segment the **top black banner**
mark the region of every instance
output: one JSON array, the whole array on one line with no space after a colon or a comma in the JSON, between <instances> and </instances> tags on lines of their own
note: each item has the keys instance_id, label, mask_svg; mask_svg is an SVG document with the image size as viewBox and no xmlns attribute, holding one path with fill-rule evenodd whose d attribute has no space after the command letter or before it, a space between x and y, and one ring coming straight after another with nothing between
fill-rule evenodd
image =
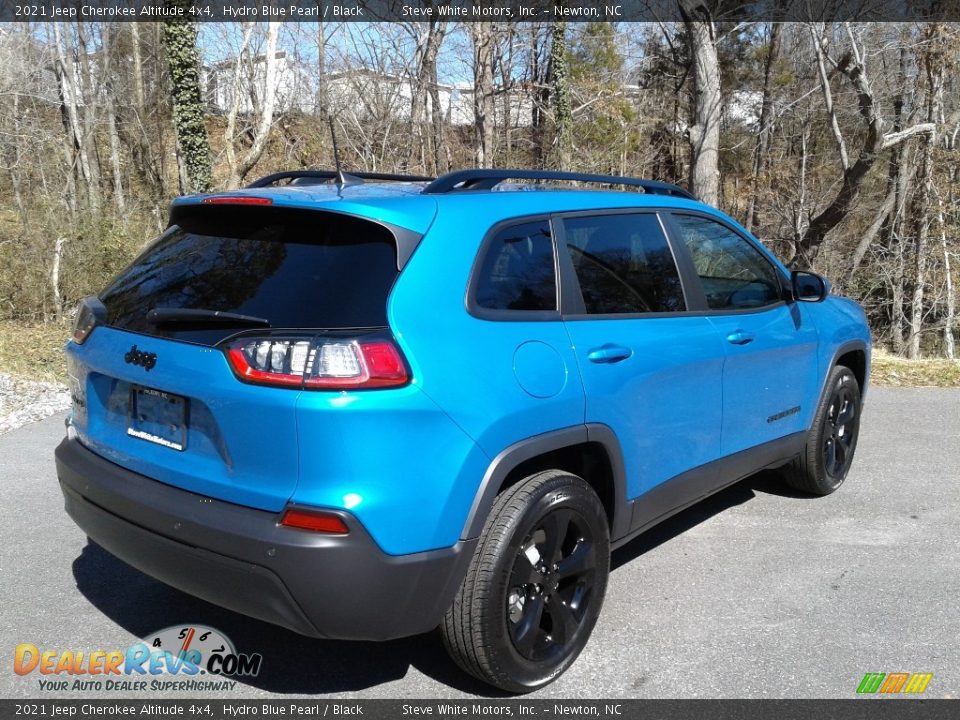
<instances>
[{"instance_id":1,"label":"top black banner","mask_svg":"<svg viewBox=\"0 0 960 720\"><path fill-rule=\"evenodd\" d=\"M0 0L0 22L42 22L63 20L131 22L136 21L178 21L211 22L239 21L334 22L401 22L424 21L475 22L608 22L681 21L685 15L693 19L710 17L716 21L960 21L960 0L758 0L753 2L740 0L276 0Z\"/></svg>"}]
</instances>

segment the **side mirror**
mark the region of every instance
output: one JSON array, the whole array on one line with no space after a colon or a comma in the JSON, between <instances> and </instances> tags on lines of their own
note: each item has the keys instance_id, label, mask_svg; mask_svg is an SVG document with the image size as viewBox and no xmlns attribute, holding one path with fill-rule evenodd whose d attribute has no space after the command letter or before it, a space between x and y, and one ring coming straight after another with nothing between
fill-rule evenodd
<instances>
[{"instance_id":1,"label":"side mirror","mask_svg":"<svg viewBox=\"0 0 960 720\"><path fill-rule=\"evenodd\" d=\"M791 274L791 279L793 295L793 300L801 302L821 302L826 298L830 290L829 282L823 277L812 272L795 270Z\"/></svg>"}]
</instances>

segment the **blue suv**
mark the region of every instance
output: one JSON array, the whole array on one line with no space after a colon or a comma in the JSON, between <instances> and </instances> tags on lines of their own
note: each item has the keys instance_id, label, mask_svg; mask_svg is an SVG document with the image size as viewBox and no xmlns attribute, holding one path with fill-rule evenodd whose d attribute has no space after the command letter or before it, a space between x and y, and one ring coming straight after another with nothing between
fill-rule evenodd
<instances>
[{"instance_id":1,"label":"blue suv","mask_svg":"<svg viewBox=\"0 0 960 720\"><path fill-rule=\"evenodd\" d=\"M278 173L239 191L179 198L172 205L169 228L101 293L82 302L67 353L74 408L55 460L68 514L91 539L125 562L189 594L312 637L382 640L440 629L448 651L464 670L501 689L523 693L550 683L575 661L595 626L607 586L610 552L680 510L760 469L782 467L789 484L825 496L843 483L853 459L870 360L870 336L862 309L854 302L831 294L824 278L787 269L742 226L673 185L629 178L524 170L464 170L436 178L312 171Z\"/></svg>"}]
</instances>

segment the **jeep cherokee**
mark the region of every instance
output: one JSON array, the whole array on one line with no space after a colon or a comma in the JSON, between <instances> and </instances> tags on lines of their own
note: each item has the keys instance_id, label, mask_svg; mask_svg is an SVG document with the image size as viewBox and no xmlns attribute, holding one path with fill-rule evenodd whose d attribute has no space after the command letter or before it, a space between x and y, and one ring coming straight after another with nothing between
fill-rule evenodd
<instances>
[{"instance_id":1,"label":"jeep cherokee","mask_svg":"<svg viewBox=\"0 0 960 720\"><path fill-rule=\"evenodd\" d=\"M507 691L528 692L551 682L573 663L590 636L605 596L611 551L678 511L760 469L782 467L788 482L807 492L826 496L844 481L853 459L870 359L870 337L862 309L811 272L790 272L742 226L673 185L640 179L525 170L464 170L437 179L318 171L279 172L238 191L177 198L167 230L100 294L82 301L66 351L74 406L55 460L67 511L88 537L122 560L165 583L225 607L315 637L384 640L440 629L451 656L466 672Z\"/></svg>"}]
</instances>

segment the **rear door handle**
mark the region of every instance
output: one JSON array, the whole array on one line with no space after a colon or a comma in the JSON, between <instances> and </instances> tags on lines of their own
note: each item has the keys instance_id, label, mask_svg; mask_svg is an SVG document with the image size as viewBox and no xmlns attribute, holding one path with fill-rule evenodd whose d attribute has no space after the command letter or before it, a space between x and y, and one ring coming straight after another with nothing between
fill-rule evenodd
<instances>
[{"instance_id":1,"label":"rear door handle","mask_svg":"<svg viewBox=\"0 0 960 720\"><path fill-rule=\"evenodd\" d=\"M756 337L752 334L739 329L727 335L727 339L731 344L740 345L745 345L753 341Z\"/></svg>"},{"instance_id":2,"label":"rear door handle","mask_svg":"<svg viewBox=\"0 0 960 720\"><path fill-rule=\"evenodd\" d=\"M601 346L590 351L587 356L590 361L596 363L607 364L620 362L629 358L632 354L632 350L626 347L608 343Z\"/></svg>"}]
</instances>

